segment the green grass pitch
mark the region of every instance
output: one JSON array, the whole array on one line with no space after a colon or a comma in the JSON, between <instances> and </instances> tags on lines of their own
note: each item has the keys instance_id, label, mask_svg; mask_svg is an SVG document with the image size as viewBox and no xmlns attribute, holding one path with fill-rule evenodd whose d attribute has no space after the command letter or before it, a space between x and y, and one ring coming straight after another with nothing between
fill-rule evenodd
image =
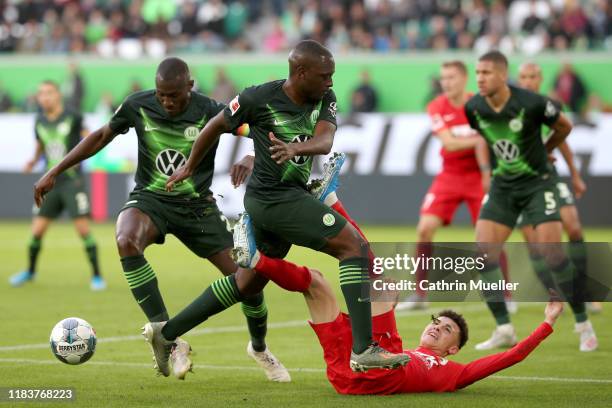
<instances>
[{"instance_id":1,"label":"green grass pitch","mask_svg":"<svg viewBox=\"0 0 612 408\"><path fill-rule=\"evenodd\" d=\"M77 401L69 403L43 403L39 406L105 407L110 406L139 407L161 406L192 407L253 407L264 406L307 407L443 406L598 407L612 407L612 305L606 305L604 313L592 317L600 342L600 351L580 354L571 314L567 312L561 317L553 334L523 363L456 393L443 394L351 397L337 395L325 378L322 352L314 334L306 324L307 310L300 294L285 292L271 284L265 291L269 312L268 345L291 371L293 381L288 384L269 383L246 355L247 333L240 308L236 306L206 322L186 338L194 348L195 373L182 383L173 378L155 377L150 352L139 334L144 321L143 315L133 299L124 280L114 242L114 226L110 224L94 225L94 233L99 245L102 270L109 284L107 292L93 293L88 289L90 272L81 243L69 223L54 224L43 242L36 282L18 289L8 288L7 277L25 267L29 224L24 222L3 222L0 228L0 387L45 388L75 388ZM171 236L165 246L152 246L145 254L157 274L170 314L176 313L220 275L210 264L197 258ZM48 346L49 332L56 322L71 315L87 319L97 329L99 344L91 361L81 366L66 366L53 357ZM470 325L470 341L456 358L461 363L485 355L472 349L475 343L487 337L493 328L493 321L483 303L452 304L464 313ZM320 269L339 292L335 259L302 248L294 248L287 259ZM406 348L413 348L429 316L423 312L398 316L398 325ZM522 304L513 319L520 337L527 335L543 319L543 304ZM365 227L371 241L412 241L415 236L414 227ZM441 231L436 238L441 241L468 241L474 239L471 229L453 227ZM610 242L612 230L590 229L585 232L588 240Z\"/></svg>"}]
</instances>

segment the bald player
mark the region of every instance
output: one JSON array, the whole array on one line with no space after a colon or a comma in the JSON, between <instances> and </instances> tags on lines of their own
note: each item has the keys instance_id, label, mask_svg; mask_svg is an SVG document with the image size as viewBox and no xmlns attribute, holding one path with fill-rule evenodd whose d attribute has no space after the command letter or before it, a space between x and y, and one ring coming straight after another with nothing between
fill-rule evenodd
<instances>
[{"instance_id":1,"label":"bald player","mask_svg":"<svg viewBox=\"0 0 612 408\"><path fill-rule=\"evenodd\" d=\"M128 96L106 125L94 132L74 148L35 185L35 199L39 206L45 194L51 190L57 177L63 172L98 152L118 135L134 128L138 138L138 163L135 177L136 185L118 216L116 231L116 242L125 276L135 299L149 320L144 333L153 350L158 371L166 377L170 374L170 361L175 376L182 380L191 367L189 344L177 337L209 317L241 301L251 337L246 350L265 371L270 380L283 382L290 381L289 373L266 347L267 310L262 291L257 291L247 298L244 288L257 277L253 272L242 274L244 282L236 282L234 273L239 269L230 256L233 240L227 220L219 210L210 188L213 176L216 145L194 170L192 178L168 193L165 187L166 180L186 159L199 132L209 120L223 110L225 106L193 90L193 82L186 62L177 58L167 58L158 65L155 80L155 89L135 93ZM156 275L144 256L145 249L154 243L164 244L166 234L173 234L197 256L207 259L226 276L216 281L199 297L170 321L158 284ZM263 288L267 280L261 278L258 288Z\"/></svg>"},{"instance_id":2,"label":"bald player","mask_svg":"<svg viewBox=\"0 0 612 408\"><path fill-rule=\"evenodd\" d=\"M168 180L168 188L172 190L180 186L177 182L189 179L210 149L214 148L221 134L234 130L244 123L250 124L249 137L253 139L256 153L253 172L246 190L244 205L249 215L242 216L234 231L251 226L255 232L245 241L233 241L236 248L234 254L240 266L253 268L257 273L284 258L293 244L303 246L331 255L339 261L340 283L352 324L352 349L349 366L355 371L363 371L373 368L398 368L410 361L407 355L389 353L373 341L368 271L369 267L368 244L354 227L339 213L310 194L306 185L311 172L313 156L330 153L336 128L336 98L332 88L335 63L331 52L316 41L305 40L298 43L289 56L289 77L245 89L229 103L227 107L207 124L196 141L186 164ZM274 282L291 279L288 273L279 268L274 275ZM300 288L308 282L283 282Z\"/></svg>"},{"instance_id":3,"label":"bald player","mask_svg":"<svg viewBox=\"0 0 612 408\"><path fill-rule=\"evenodd\" d=\"M574 156L568 144L565 140L558 147L570 171L571 183L573 190L564 182L560 178L553 163L550 164L552 176L556 185L560 209L561 222L570 242L570 257L583 276L586 272L586 250L582 228L574 197L579 199L586 191L586 186L574 162ZM539 94L543 78L541 68L536 62L525 62L520 66L518 80L519 86ZM530 255L534 269L544 283L548 279L546 269L541 256L534 247L530 246ZM535 232L531 223L526 217L520 215L517 225L521 229L524 239L530 243L536 242ZM550 129L544 125L542 135L544 143L550 135ZM597 302L592 302L590 306L592 311L601 311L601 304Z\"/></svg>"}]
</instances>

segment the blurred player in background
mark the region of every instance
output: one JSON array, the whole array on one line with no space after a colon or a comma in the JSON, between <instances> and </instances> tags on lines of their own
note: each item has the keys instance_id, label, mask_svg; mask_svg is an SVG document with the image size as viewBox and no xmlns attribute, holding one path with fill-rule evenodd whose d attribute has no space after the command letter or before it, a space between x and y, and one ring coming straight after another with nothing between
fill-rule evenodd
<instances>
[{"instance_id":1,"label":"blurred player in background","mask_svg":"<svg viewBox=\"0 0 612 408\"><path fill-rule=\"evenodd\" d=\"M224 105L192 90L193 82L187 64L178 58L167 58L159 64L156 74L156 88L129 95L105 126L91 134L43 177L34 187L38 205L62 172L98 152L118 135L126 133L131 127L135 128L138 138L139 157L136 175L136 186L120 213L117 222L116 241L126 279L136 301L150 322L145 325L145 336L153 351L158 371L166 377L170 374L171 365L175 376L182 380L191 368L190 345L176 336L189 330L194 319L200 322L242 300L251 338L246 351L265 371L269 379L275 381L290 381L289 373L267 348L265 341L267 330L267 309L262 292L258 291L247 298L242 296L237 287L234 274L238 268L228 253L234 245L227 220L219 210L210 190L214 171L215 148L208 154L194 172L193 178L179 186L172 192L167 192L165 186L167 178L185 161L200 130L207 121L223 109ZM196 255L207 259L226 276L214 282L209 288L168 323L169 317L158 284L156 275L144 256L145 249L153 243L163 244L167 233L173 234ZM256 279L255 274L245 274L248 278Z\"/></svg>"},{"instance_id":2,"label":"blurred player in background","mask_svg":"<svg viewBox=\"0 0 612 408\"><path fill-rule=\"evenodd\" d=\"M334 256L339 261L340 283L353 324L353 351L349 363L353 370L387 367L396 368L408 362L406 356L389 353L372 341L370 296L361 296L369 284L369 246L352 225L348 224L345 218L309 193L306 186L310 174L313 156L330 153L336 128L336 99L332 90L335 62L329 50L314 40L306 40L298 43L289 55L289 78L247 88L231 101L226 109L208 123L196 141L187 163L168 180L168 188L173 188L177 181L188 179L200 161L223 133L233 130L248 122L256 151L254 169L245 196L244 203L255 227L255 237L242 246L234 240L236 258L241 266L259 270L285 257L293 244L307 247ZM250 217L242 217L245 226L251 222Z\"/></svg>"},{"instance_id":3,"label":"blurred player in background","mask_svg":"<svg viewBox=\"0 0 612 408\"><path fill-rule=\"evenodd\" d=\"M576 267L580 276L586 276L586 264L587 258L582 227L576 205L574 196L579 199L586 191L586 186L574 162L574 156L567 142L563 141L558 147L569 169L573 191L566 183L561 180L557 172L555 165L551 163L551 176L556 187L560 205L559 211L563 227L570 241L569 250L569 256ZM543 79L541 67L532 61L520 65L518 80L519 86L535 93L540 93L540 89ZM551 287L549 271L541 255L534 246L529 246L532 264L537 275L547 287ZM521 230L524 238L529 244L537 242L534 229L529 220L521 215L518 220L517 225ZM601 311L601 302L591 302L586 305L594 312ZM544 125L542 135L544 144L549 136L550 130ZM553 100L558 109L562 110L561 105Z\"/></svg>"},{"instance_id":4,"label":"blurred player in background","mask_svg":"<svg viewBox=\"0 0 612 408\"><path fill-rule=\"evenodd\" d=\"M510 235L521 212L531 223L544 260L563 296L568 300L576 320L576 330L580 335L580 351L591 351L597 349L597 338L587 315L584 302L576 294L577 270L565 254L561 244L562 229L555 180L550 173L548 154L563 142L573 128L570 122L550 99L521 88L508 85L508 63L506 57L498 51L490 51L479 58L476 70L479 93L466 102L465 111L471 127L483 136L496 156L496 163L489 192L484 201L476 227L476 240L487 256L485 267L481 274L481 280L488 282L498 282L503 279L499 265L499 255L504 243ZM479 350L516 345L516 335L501 293L493 290L483 293L497 324L491 338L475 346ZM546 143L541 142L542 125L548 126L552 132Z\"/></svg>"},{"instance_id":5,"label":"blurred player in background","mask_svg":"<svg viewBox=\"0 0 612 408\"><path fill-rule=\"evenodd\" d=\"M432 130L442 143L440 153L443 159L442 170L435 178L422 203L420 219L417 228L417 256L428 257L432 255L432 242L437 229L450 224L456 211L464 201L467 205L474 225L478 217L483 197L490 184L490 170L489 157L486 144L482 138L471 129L464 112L464 105L472 95L466 89L468 77L467 68L463 62L456 60L442 63L440 84L444 93L429 103L427 111L432 123ZM422 309L427 307L426 295L417 283L417 290L397 305L397 310L405 310ZM421 265L416 272L416 282L427 279L427 269ZM501 263L505 278L509 281L505 253L502 252ZM516 309L516 304L511 302L509 292L507 298L511 308Z\"/></svg>"},{"instance_id":6,"label":"blurred player in background","mask_svg":"<svg viewBox=\"0 0 612 408\"><path fill-rule=\"evenodd\" d=\"M93 274L90 284L91 291L100 291L106 289L106 284L100 273L97 245L90 231L89 219L90 211L89 199L85 189L85 181L79 166L72 166L58 178L55 186L48 194L44 204L39 208L33 207L32 236L29 246L29 261L27 269L10 277L9 282L13 287L17 287L35 279L38 259L41 248L42 240L51 222L66 210L73 221L76 229L84 244L86 253L92 269ZM33 158L25 164L24 172L29 173L43 156L48 170L59 163L70 150L78 144L81 138L87 135L81 114L64 107L58 83L48 80L41 83L37 95L37 101L41 110L35 121L36 148Z\"/></svg>"}]
</instances>

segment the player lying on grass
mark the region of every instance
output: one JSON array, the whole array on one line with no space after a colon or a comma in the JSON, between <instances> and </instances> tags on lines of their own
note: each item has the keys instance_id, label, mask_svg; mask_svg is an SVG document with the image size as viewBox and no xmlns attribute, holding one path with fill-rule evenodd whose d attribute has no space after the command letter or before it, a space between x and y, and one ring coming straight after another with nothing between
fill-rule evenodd
<instances>
[{"instance_id":1,"label":"player lying on grass","mask_svg":"<svg viewBox=\"0 0 612 408\"><path fill-rule=\"evenodd\" d=\"M468 340L468 327L464 317L451 310L442 311L426 326L421 335L418 348L404 351L397 329L393 307L396 302L372 302L373 339L382 347L395 353L404 353L410 357L410 363L396 370L373 370L363 373L356 373L349 368L352 340L350 318L341 312L333 290L320 272L303 267L286 270L281 274L274 270L270 273L265 273L266 277L285 289L303 293L311 318L311 325L323 349L328 379L339 394L385 394L427 392L444 392L455 391L520 362L536 348L553 330L553 326L563 309L563 303L555 300L548 303L545 309L545 320L525 339L509 350L478 359L467 364L461 364L448 360L447 357L458 353ZM254 245L249 216L245 214L240 219L234 234L235 245L239 244ZM250 248L245 247L243 252L250 252Z\"/></svg>"}]
</instances>

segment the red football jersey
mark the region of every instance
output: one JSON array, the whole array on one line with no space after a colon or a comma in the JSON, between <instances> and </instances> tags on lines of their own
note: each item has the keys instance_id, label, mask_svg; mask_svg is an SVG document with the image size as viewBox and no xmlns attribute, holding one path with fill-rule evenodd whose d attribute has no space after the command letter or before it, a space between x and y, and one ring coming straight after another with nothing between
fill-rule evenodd
<instances>
[{"instance_id":1,"label":"red football jersey","mask_svg":"<svg viewBox=\"0 0 612 408\"><path fill-rule=\"evenodd\" d=\"M466 137L474 134L465 115L464 106L457 107L453 106L447 96L443 94L437 97L428 104L427 110L432 122L432 130L435 134L444 129L449 130L454 137ZM442 147L440 153L443 159L442 171L453 173L479 172L479 168L476 159L474 149L468 149L450 152Z\"/></svg>"},{"instance_id":2,"label":"red football jersey","mask_svg":"<svg viewBox=\"0 0 612 408\"><path fill-rule=\"evenodd\" d=\"M520 362L538 346L554 329L547 323L542 323L530 335L508 350L481 358L466 364L457 363L436 355L431 350L421 347L414 350L404 350L412 359L405 367L393 370L371 370L365 373L355 373L350 370L349 364L352 341L350 321L347 315L341 313L334 322L312 325L323 347L325 360L327 364L327 377L339 394L386 394L432 392L451 392L465 387L497 372ZM373 318L373 338L384 348L391 352L402 353L402 341L397 331L394 313L392 311Z\"/></svg>"}]
</instances>

